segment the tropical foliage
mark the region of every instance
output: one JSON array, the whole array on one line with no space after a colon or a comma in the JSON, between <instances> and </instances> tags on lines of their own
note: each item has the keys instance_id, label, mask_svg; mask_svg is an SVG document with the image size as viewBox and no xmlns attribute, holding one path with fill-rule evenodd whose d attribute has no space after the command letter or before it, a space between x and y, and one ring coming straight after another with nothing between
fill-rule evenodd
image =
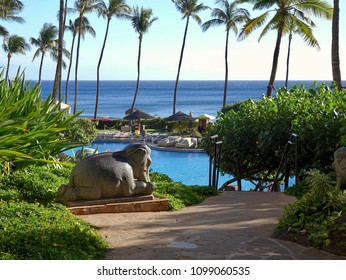
<instances>
[{"instance_id":1,"label":"tropical foliage","mask_svg":"<svg viewBox=\"0 0 346 280\"><path fill-rule=\"evenodd\" d=\"M5 80L8 80L9 76L9 72L10 64L11 59L14 54L25 54L27 50L30 50L30 45L26 43L25 38L22 37L17 35L12 35L8 37L5 37L3 45L3 49L7 54L7 66L6 71Z\"/></svg>"},{"instance_id":2,"label":"tropical foliage","mask_svg":"<svg viewBox=\"0 0 346 280\"><path fill-rule=\"evenodd\" d=\"M232 30L237 36L238 32L238 25L243 24L249 19L250 13L245 9L237 7L237 2L231 2L231 3L227 0L219 0L215 3L220 5L220 8L214 8L211 14L212 19L204 23L202 26L203 31L207 30L212 26L217 26L224 25L226 29L225 57L225 79L224 88L223 107L226 106L227 95L228 81L228 50L229 34Z\"/></svg>"},{"instance_id":3,"label":"tropical foliage","mask_svg":"<svg viewBox=\"0 0 346 280\"><path fill-rule=\"evenodd\" d=\"M106 29L103 43L97 67L97 87L94 117L96 120L98 112L98 107L100 91L100 68L105 48L108 36L110 22L113 17L116 17L122 19L129 19L130 17L129 15L131 10L129 6L125 4L125 0L109 0L108 7L105 2L101 0L98 4L97 7L98 14L107 20Z\"/></svg>"},{"instance_id":4,"label":"tropical foliage","mask_svg":"<svg viewBox=\"0 0 346 280\"><path fill-rule=\"evenodd\" d=\"M174 3L177 10L179 12L183 15L181 19L186 19L186 22L184 34L183 41L181 49L177 75L175 84L173 102L173 114L177 113L176 112L176 103L178 87L179 80L183 57L185 46L189 24L190 18L194 19L199 25L203 24L201 18L197 15L201 12L207 9L208 9L208 7L198 3L198 0L170 0Z\"/></svg>"},{"instance_id":5,"label":"tropical foliage","mask_svg":"<svg viewBox=\"0 0 346 280\"><path fill-rule=\"evenodd\" d=\"M0 3L0 18L1 20L10 21L21 23L25 22L23 18L17 15L19 13L24 9L24 6L22 2L18 0L1 0ZM8 30L7 32L6 28L1 25L0 26L0 36L7 36L8 34Z\"/></svg>"},{"instance_id":6,"label":"tropical foliage","mask_svg":"<svg viewBox=\"0 0 346 280\"><path fill-rule=\"evenodd\" d=\"M47 260L70 259L98 259L102 258L104 252L107 247L106 243L92 226L73 216L67 209L67 208L56 201L56 192L61 183L65 183L72 168L56 169L52 168L32 166L22 170L18 170L11 174L0 178L0 227L1 231L0 238L0 259L20 259L24 260L35 259Z\"/></svg>"},{"instance_id":7,"label":"tropical foliage","mask_svg":"<svg viewBox=\"0 0 346 280\"><path fill-rule=\"evenodd\" d=\"M137 79L135 92L134 97L131 108L131 113L135 112L134 111L136 101L138 94L139 85L140 79L140 65L142 46L142 42L144 34L148 32L150 28L154 21L155 21L159 18L153 16L153 11L150 9L145 9L142 7L140 8L137 6L132 9L132 13L130 17L132 25L135 30L139 35L139 45L138 49L137 68Z\"/></svg>"},{"instance_id":8,"label":"tropical foliage","mask_svg":"<svg viewBox=\"0 0 346 280\"><path fill-rule=\"evenodd\" d=\"M34 162L57 163L57 157L59 153L65 150L82 144L73 142L69 139L64 138L64 132L68 131L71 127L71 121L75 119L78 115L67 116L67 110L59 110L60 104L55 102L49 97L46 101L42 100L40 92L40 88L38 84L31 86L25 79L24 74L19 74L11 81L7 81L1 78L0 85L0 173L6 173L14 169L20 168Z\"/></svg>"},{"instance_id":9,"label":"tropical foliage","mask_svg":"<svg viewBox=\"0 0 346 280\"><path fill-rule=\"evenodd\" d=\"M294 86L291 90L280 89L275 97L270 98L264 97L258 101L249 100L230 106L220 114L215 126L209 126L203 145L205 149L209 151L210 136L217 134L223 142L223 148L221 170L236 177L240 174L241 178L258 181L262 180L267 181L272 180L277 171L285 146L293 132L298 135L299 143L299 153L298 157L300 173L313 167L320 168L331 167L334 151L342 144L345 133L346 103L345 91L339 91L335 86L331 88L324 84L309 88ZM294 156L293 148L288 157L288 165L292 175L294 168Z\"/></svg>"},{"instance_id":10,"label":"tropical foliage","mask_svg":"<svg viewBox=\"0 0 346 280\"><path fill-rule=\"evenodd\" d=\"M78 23L78 30L77 47L76 52L75 75L75 93L73 109L73 111L74 115L77 111L78 89L78 75L79 59L81 39L84 38L85 31L89 31L89 33L95 37L96 34L94 30L89 28L85 30L85 27L90 25L86 25L84 24L89 22L84 19L86 19L85 15L92 12L96 11L97 7L97 0L77 0L74 4L74 8L69 10L70 11L77 12L79 15L77 23Z\"/></svg>"},{"instance_id":11,"label":"tropical foliage","mask_svg":"<svg viewBox=\"0 0 346 280\"><path fill-rule=\"evenodd\" d=\"M271 97L277 70L280 47L282 37L287 33L292 21L293 21L295 26L300 26L303 37L309 44L311 38L304 22L309 23L310 18L306 16L311 14L317 17L331 19L333 10L331 6L327 2L318 0L309 1L291 0L293 1L279 0L238 0L239 3L249 3L254 5L253 10L267 10L263 14L248 21L243 27L239 35L239 40L242 40L249 36L251 33L264 25L272 12L273 16L264 27L259 37L259 41L270 31L274 30L277 32L277 36L273 58L272 68L266 95Z\"/></svg>"},{"instance_id":12,"label":"tropical foliage","mask_svg":"<svg viewBox=\"0 0 346 280\"><path fill-rule=\"evenodd\" d=\"M47 52L50 54L54 61L58 60L57 59L58 39L58 31L57 27L52 24L46 23L45 23L39 33L39 37L38 38L30 37L29 42L38 49L35 52L33 57L33 61L41 55L41 57L39 69L39 76L38 83L41 83L41 77L44 58ZM70 54L68 53L64 52L68 55Z\"/></svg>"},{"instance_id":13,"label":"tropical foliage","mask_svg":"<svg viewBox=\"0 0 346 280\"><path fill-rule=\"evenodd\" d=\"M336 220L340 217L342 213L346 211L346 196L335 185L335 181L328 176L316 170L313 170L307 173L306 183L309 187L309 191L294 203L286 207L283 216L280 220L278 226L279 229L284 229L289 233L299 233L304 235L309 243L316 247L328 246L330 242L330 237L329 235L330 229L334 229ZM346 252L345 244L338 244L345 246L342 248L344 255ZM345 240L345 236L343 236L344 242Z\"/></svg>"}]
</instances>

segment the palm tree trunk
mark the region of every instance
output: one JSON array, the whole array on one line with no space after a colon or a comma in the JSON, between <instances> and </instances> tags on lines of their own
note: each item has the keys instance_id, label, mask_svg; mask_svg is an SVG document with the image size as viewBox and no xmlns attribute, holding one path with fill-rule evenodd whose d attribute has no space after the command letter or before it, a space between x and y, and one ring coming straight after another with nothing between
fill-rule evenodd
<instances>
[{"instance_id":1,"label":"palm tree trunk","mask_svg":"<svg viewBox=\"0 0 346 280\"><path fill-rule=\"evenodd\" d=\"M67 10L68 0L65 0L64 8L63 25L63 35L65 35L65 28L66 24ZM63 99L62 98L62 73L60 74L59 89L59 100ZM67 102L66 103L67 105Z\"/></svg>"},{"instance_id":2,"label":"palm tree trunk","mask_svg":"<svg viewBox=\"0 0 346 280\"><path fill-rule=\"evenodd\" d=\"M133 102L131 108L131 113L135 112L134 111L136 101L138 93L140 77L140 61L141 55L142 37L144 35L140 34L139 37L139 47L138 52L137 69L137 80L135 92Z\"/></svg>"},{"instance_id":3,"label":"palm tree trunk","mask_svg":"<svg viewBox=\"0 0 346 280\"><path fill-rule=\"evenodd\" d=\"M94 118L95 120L97 117L99 100L100 88L100 67L103 56L104 51L108 35L110 20L110 18L108 18L107 23L105 35L102 48L101 51L99 60L97 68L97 88L95 105Z\"/></svg>"},{"instance_id":4,"label":"palm tree trunk","mask_svg":"<svg viewBox=\"0 0 346 280\"><path fill-rule=\"evenodd\" d=\"M183 40L183 42L181 50L179 63L178 67L178 71L176 79L175 87L174 92L173 109L173 114L177 113L176 112L176 105L177 91L179 79L181 66L182 64L183 56L185 45L187 33L189 22L189 16L187 16L186 25Z\"/></svg>"},{"instance_id":5,"label":"palm tree trunk","mask_svg":"<svg viewBox=\"0 0 346 280\"><path fill-rule=\"evenodd\" d=\"M59 85L61 80L62 64L63 41L64 33L64 0L60 0L60 4L59 21L59 34L58 53L58 57L56 69L54 84L52 96L53 100L56 101L56 98L58 90Z\"/></svg>"},{"instance_id":6,"label":"palm tree trunk","mask_svg":"<svg viewBox=\"0 0 346 280\"><path fill-rule=\"evenodd\" d=\"M225 78L224 89L223 106L224 108L226 105L227 94L228 82L228 50L229 34L229 30L227 30L226 35L225 53Z\"/></svg>"},{"instance_id":7,"label":"palm tree trunk","mask_svg":"<svg viewBox=\"0 0 346 280\"><path fill-rule=\"evenodd\" d=\"M42 53L39 69L39 75L38 84L41 84L41 77L43 65L44 57L45 53L43 51Z\"/></svg>"},{"instance_id":8,"label":"palm tree trunk","mask_svg":"<svg viewBox=\"0 0 346 280\"><path fill-rule=\"evenodd\" d=\"M75 88L74 105L74 115L76 112L77 103L78 95L78 72L79 54L80 47L81 35L81 23L80 23L78 35L77 48L76 57L75 74ZM81 20L80 22L82 22L82 16L81 18L80 16Z\"/></svg>"},{"instance_id":9,"label":"palm tree trunk","mask_svg":"<svg viewBox=\"0 0 346 280\"><path fill-rule=\"evenodd\" d=\"M286 75L285 86L286 90L288 88L288 84L289 70L290 55L291 47L292 38L292 34L290 31L289 38L288 49L286 65Z\"/></svg>"},{"instance_id":10,"label":"palm tree trunk","mask_svg":"<svg viewBox=\"0 0 346 280\"><path fill-rule=\"evenodd\" d=\"M75 36L76 36L74 33L72 40L71 50L70 55L70 59L68 71L66 79L65 96L65 103L68 104L68 89L70 74L72 66L73 54L74 48Z\"/></svg>"},{"instance_id":11,"label":"palm tree trunk","mask_svg":"<svg viewBox=\"0 0 346 280\"><path fill-rule=\"evenodd\" d=\"M341 72L340 68L339 47L339 0L334 0L334 6L332 24L332 51L331 55L332 61L332 70L333 80L340 91L342 88Z\"/></svg>"},{"instance_id":12,"label":"palm tree trunk","mask_svg":"<svg viewBox=\"0 0 346 280\"><path fill-rule=\"evenodd\" d=\"M282 36L283 26L284 22L282 21L278 29L276 44L274 52L273 59L271 74L268 86L266 95L267 97L271 97L272 95L272 91L274 87L274 85L277 69L279 56L281 40Z\"/></svg>"},{"instance_id":13,"label":"palm tree trunk","mask_svg":"<svg viewBox=\"0 0 346 280\"><path fill-rule=\"evenodd\" d=\"M7 83L9 75L9 70L11 57L11 53L8 53L7 58L8 58L7 61L7 65L5 77L5 80Z\"/></svg>"}]
</instances>

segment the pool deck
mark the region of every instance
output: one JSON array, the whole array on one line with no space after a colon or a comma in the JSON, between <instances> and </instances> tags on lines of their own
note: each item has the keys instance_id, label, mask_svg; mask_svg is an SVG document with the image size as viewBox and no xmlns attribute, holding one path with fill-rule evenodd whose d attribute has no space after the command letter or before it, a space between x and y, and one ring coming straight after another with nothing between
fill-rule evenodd
<instances>
[{"instance_id":1,"label":"pool deck","mask_svg":"<svg viewBox=\"0 0 346 280\"><path fill-rule=\"evenodd\" d=\"M144 143L152 149L162 151L181 152L198 153L202 153L206 152L202 149L194 148L186 148L166 147L158 146L156 142L158 140L169 136L169 134L156 133L154 134L149 134L144 137L140 136L133 136L133 134L124 132L123 133L119 132L112 133L100 133L93 142L125 143Z\"/></svg>"},{"instance_id":2,"label":"pool deck","mask_svg":"<svg viewBox=\"0 0 346 280\"><path fill-rule=\"evenodd\" d=\"M277 223L286 205L295 201L295 198L282 193L252 192L222 192L216 196L210 197L200 204L177 211L96 214L79 216L97 227L108 243L110 248L104 259L113 260L345 260L346 257L335 255L309 247L305 247L295 243L272 238Z\"/></svg>"}]
</instances>

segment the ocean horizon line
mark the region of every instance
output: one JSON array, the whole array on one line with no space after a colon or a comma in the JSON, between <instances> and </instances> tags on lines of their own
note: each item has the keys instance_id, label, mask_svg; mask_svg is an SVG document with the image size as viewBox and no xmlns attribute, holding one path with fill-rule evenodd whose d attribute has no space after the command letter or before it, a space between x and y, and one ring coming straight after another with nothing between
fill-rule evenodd
<instances>
[{"instance_id":1,"label":"ocean horizon line","mask_svg":"<svg viewBox=\"0 0 346 280\"><path fill-rule=\"evenodd\" d=\"M291 83L294 82L332 82L332 80L328 79L320 79L316 80L304 79L293 79L288 81ZM202 81L209 82L224 82L224 80L220 80L210 79L211 80L203 79L191 79L193 80L181 79L183 80L179 80L179 82L204 82ZM138 80L134 79L115 79L113 80L107 79L103 80L100 80L100 82L120 82L124 81L125 82L135 82ZM140 82L175 82L175 80L153 79L142 79L144 80L140 80ZM263 82L267 81L270 82L266 79L231 79L233 80L228 80L228 82L236 81L254 81ZM97 80L87 79L80 79L77 81L96 82L97 82ZM42 80L42 82L54 82L54 80ZM285 80L277 80L274 82L285 82ZM71 79L73 80L69 80L69 82L74 82L75 80ZM28 79L28 81L35 81L32 79ZM62 82L66 82L66 80L62 80ZM346 79L345 81L342 82L346 82Z\"/></svg>"}]
</instances>

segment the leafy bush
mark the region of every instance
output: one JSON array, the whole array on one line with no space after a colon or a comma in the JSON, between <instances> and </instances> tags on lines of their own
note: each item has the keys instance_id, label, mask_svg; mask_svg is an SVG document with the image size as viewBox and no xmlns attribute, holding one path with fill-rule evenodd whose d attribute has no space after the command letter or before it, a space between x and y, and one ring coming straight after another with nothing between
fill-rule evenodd
<instances>
[{"instance_id":1,"label":"leafy bush","mask_svg":"<svg viewBox=\"0 0 346 280\"><path fill-rule=\"evenodd\" d=\"M154 193L155 195L169 199L170 210L178 210L187 206L199 203L206 199L207 197L218 194L215 189L209 187L195 186L186 186L179 182L174 182L166 175L154 172L150 173L152 183L154 181L156 187Z\"/></svg>"},{"instance_id":2,"label":"leafy bush","mask_svg":"<svg viewBox=\"0 0 346 280\"><path fill-rule=\"evenodd\" d=\"M38 202L42 204L45 204L56 201L56 193L59 186L67 181L72 167L61 168L61 169L33 166L29 167L12 173L6 176L0 177L0 199L9 200L9 194L11 200L15 201Z\"/></svg>"},{"instance_id":3,"label":"leafy bush","mask_svg":"<svg viewBox=\"0 0 346 280\"><path fill-rule=\"evenodd\" d=\"M38 260L77 259L98 259L102 257L107 245L92 226L75 217L63 206L55 203L48 206L43 206L38 203L30 203L22 202L18 203L0 201L0 259L19 259L26 260L33 259Z\"/></svg>"},{"instance_id":4,"label":"leafy bush","mask_svg":"<svg viewBox=\"0 0 346 280\"><path fill-rule=\"evenodd\" d=\"M67 130L71 129L71 121L75 119L78 115L68 116L66 110L59 110L60 104L53 101L51 97L44 101L42 100L39 85L37 84L31 87L30 83L25 82L24 74L17 74L13 81L8 82L2 79L2 75L0 72L0 173L4 174L9 172L13 169L23 168L29 164L41 162L48 163L57 163L57 157L60 152L81 145L80 143L75 143L68 139L61 137Z\"/></svg>"},{"instance_id":5,"label":"leafy bush","mask_svg":"<svg viewBox=\"0 0 346 280\"><path fill-rule=\"evenodd\" d=\"M335 181L330 179L330 177L316 170L307 172L306 182L310 190L294 203L290 205L286 206L283 217L279 220L278 228L285 229L289 232L298 233L303 232L307 235L307 239L316 247L320 247L329 243L328 229L341 214L346 211L346 196L335 185Z\"/></svg>"},{"instance_id":6,"label":"leafy bush","mask_svg":"<svg viewBox=\"0 0 346 280\"><path fill-rule=\"evenodd\" d=\"M215 126L209 126L202 144L204 149L208 151L210 143L210 136L217 134L223 142L223 150L221 168L223 172L236 176L238 167L242 178L250 180L260 180L273 177L276 173L286 144L293 132L299 136L299 175L302 171L314 168L323 168L331 166L334 151L340 146L346 119L346 91L339 92L336 87L329 88L325 83L319 86L315 85L307 90L303 84L300 88L296 86L289 90L280 89L274 98L263 97L260 101L249 100L232 105L220 114ZM288 156L288 164L291 175L294 169L294 162L293 151Z\"/></svg>"},{"instance_id":7,"label":"leafy bush","mask_svg":"<svg viewBox=\"0 0 346 280\"><path fill-rule=\"evenodd\" d=\"M77 118L73 120L72 120L70 124L71 124L71 128L68 130L64 132L64 139L69 140L73 143L80 143L84 145L90 145L97 135L98 131L96 128L96 126L95 122L91 121L90 119L84 118Z\"/></svg>"},{"instance_id":8,"label":"leafy bush","mask_svg":"<svg viewBox=\"0 0 346 280\"><path fill-rule=\"evenodd\" d=\"M0 177L0 259L96 259L101 258L106 248L106 245L102 238L92 226L75 217L68 211L66 207L56 202L56 193L59 186L67 181L72 168L60 168L62 169L49 168L42 166L31 166L22 170L18 170L8 175Z\"/></svg>"}]
</instances>

